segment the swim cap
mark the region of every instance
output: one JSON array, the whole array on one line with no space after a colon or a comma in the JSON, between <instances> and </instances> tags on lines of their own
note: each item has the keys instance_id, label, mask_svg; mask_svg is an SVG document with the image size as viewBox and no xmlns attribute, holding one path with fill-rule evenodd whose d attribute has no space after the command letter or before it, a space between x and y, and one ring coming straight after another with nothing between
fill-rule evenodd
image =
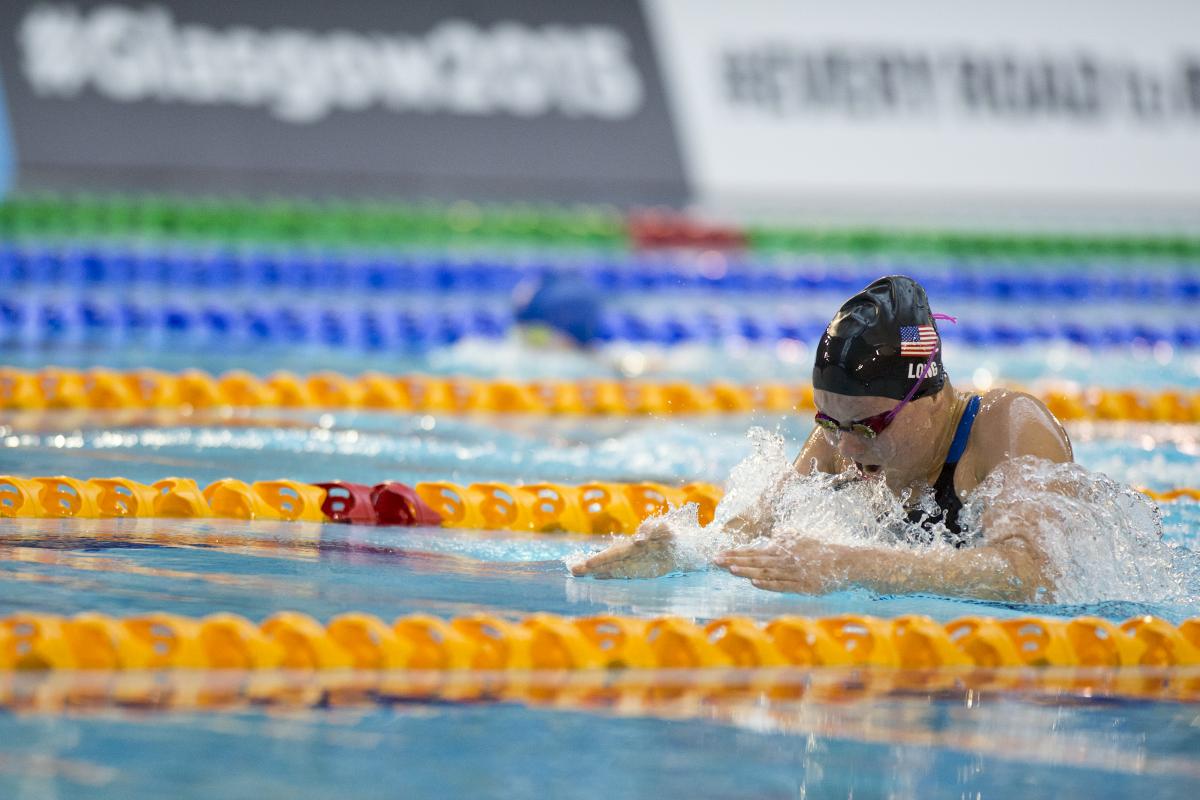
<instances>
[{"instance_id":1,"label":"swim cap","mask_svg":"<svg viewBox=\"0 0 1200 800\"><path fill-rule=\"evenodd\" d=\"M936 394L943 387L945 378L941 361L940 338L924 289L913 279L903 276L889 276L876 281L844 303L823 334L817 349L813 372L813 388L850 396L878 396L904 400L922 373L932 353L934 357L924 381L912 400Z\"/></svg>"},{"instance_id":2,"label":"swim cap","mask_svg":"<svg viewBox=\"0 0 1200 800\"><path fill-rule=\"evenodd\" d=\"M518 287L515 318L518 323L546 325L570 337L580 344L588 344L599 336L602 308L596 288L580 276L572 274L550 273L530 293L527 287ZM526 297L518 296L528 292Z\"/></svg>"}]
</instances>

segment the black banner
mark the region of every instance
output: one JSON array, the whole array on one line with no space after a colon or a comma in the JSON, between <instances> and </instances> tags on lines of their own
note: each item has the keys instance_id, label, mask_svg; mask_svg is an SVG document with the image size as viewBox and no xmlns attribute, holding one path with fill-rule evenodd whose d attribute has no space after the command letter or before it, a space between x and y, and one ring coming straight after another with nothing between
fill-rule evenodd
<instances>
[{"instance_id":1,"label":"black banner","mask_svg":"<svg viewBox=\"0 0 1200 800\"><path fill-rule=\"evenodd\" d=\"M422 2L288 0L175 0L155 3L7 1L0 10L0 67L8 97L18 187L141 189L264 193L281 192L678 202L686 192L681 160L641 7L635 0L580 4L546 0Z\"/></svg>"}]
</instances>

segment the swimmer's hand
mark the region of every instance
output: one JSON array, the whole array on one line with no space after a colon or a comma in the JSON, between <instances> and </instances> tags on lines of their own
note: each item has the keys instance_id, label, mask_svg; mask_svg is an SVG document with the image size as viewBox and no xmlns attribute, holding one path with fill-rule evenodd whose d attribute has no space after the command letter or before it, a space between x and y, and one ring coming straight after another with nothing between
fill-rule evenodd
<instances>
[{"instance_id":1,"label":"swimmer's hand","mask_svg":"<svg viewBox=\"0 0 1200 800\"><path fill-rule=\"evenodd\" d=\"M774 591L804 594L822 594L838 588L845 580L843 564L844 548L806 538L790 541L786 546L776 544L752 548L748 547L724 551L714 559L714 563L736 576L748 579L756 587Z\"/></svg>"},{"instance_id":2,"label":"swimmer's hand","mask_svg":"<svg viewBox=\"0 0 1200 800\"><path fill-rule=\"evenodd\" d=\"M797 536L784 544L729 550L719 554L714 563L766 590L803 594L822 594L852 587L862 588L882 594L933 592L947 595L1032 603L1053 584L1040 566L1040 550L1023 539L1015 539L995 545L933 553L881 547L851 547Z\"/></svg>"},{"instance_id":3,"label":"swimmer's hand","mask_svg":"<svg viewBox=\"0 0 1200 800\"><path fill-rule=\"evenodd\" d=\"M578 577L587 576L604 579L613 578L650 578L662 576L676 569L675 542L674 534L666 523L657 519L646 520L632 540L619 542L580 563L570 566L572 574Z\"/></svg>"}]
</instances>

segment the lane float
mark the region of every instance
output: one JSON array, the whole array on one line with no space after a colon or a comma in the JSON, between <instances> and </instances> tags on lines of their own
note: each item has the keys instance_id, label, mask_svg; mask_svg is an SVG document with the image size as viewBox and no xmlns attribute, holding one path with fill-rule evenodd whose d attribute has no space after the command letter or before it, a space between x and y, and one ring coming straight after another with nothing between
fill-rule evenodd
<instances>
[{"instance_id":1,"label":"lane float","mask_svg":"<svg viewBox=\"0 0 1200 800\"><path fill-rule=\"evenodd\" d=\"M700 525L710 523L725 491L712 483L694 482L678 487L648 481L637 483L595 481L574 486L548 482L517 485L487 481L463 486L447 481L423 481L412 487L390 480L372 486L344 481L313 483L284 480L246 482L227 477L202 488L189 477L167 477L150 485L118 477L97 477L84 481L71 476L24 477L0 474L0 517L33 519L174 518L271 519L277 521L457 528L476 530L513 530L543 533L602 534L634 534L643 520L687 504L695 504ZM1179 500L1200 500L1200 488L1178 488L1163 492L1141 489L1150 498L1164 504Z\"/></svg>"},{"instance_id":2,"label":"lane float","mask_svg":"<svg viewBox=\"0 0 1200 800\"><path fill-rule=\"evenodd\" d=\"M537 612L514 621L482 613L447 620L425 614L403 616L388 622L366 612L345 612L323 624L303 613L282 610L257 624L233 613L215 613L199 619L159 612L121 618L93 612L68 616L23 611L0 618L0 672L71 670L163 670L186 669L274 670L569 671L797 667L864 667L886 669L925 670L953 667L1012 668L1081 667L1122 669L1200 666L1200 617L1177 625L1153 616L1140 616L1118 623L1091 616L1069 619L1029 616L1008 619L968 616L941 624L925 616L909 615L888 619L848 614L821 618L782 616L761 624L745 617L726 617L699 624L676 616L647 619L611 615L571 618Z\"/></svg>"},{"instance_id":3,"label":"lane float","mask_svg":"<svg viewBox=\"0 0 1200 800\"><path fill-rule=\"evenodd\" d=\"M169 477L148 485L124 478L97 478L0 476L0 518L214 518L398 526L437 526L474 529L601 534L633 534L645 518L688 503L697 504L700 523L709 524L723 493L716 485L696 482L677 487L656 483L593 482L577 485L534 483L516 486L493 481L462 486L449 482L422 482L410 487L399 482L383 482L373 486L341 481L310 484L284 479L249 483L231 478L218 480L202 489L193 479Z\"/></svg>"},{"instance_id":4,"label":"lane float","mask_svg":"<svg viewBox=\"0 0 1200 800\"><path fill-rule=\"evenodd\" d=\"M213 518L397 526L438 526L463 529L598 534L634 534L645 519L691 503L696 505L700 525L710 524L724 492L719 486L698 481L677 487L654 482L623 483L598 481L573 486L548 482L514 485L498 482L480 482L464 486L449 482L421 482L412 487L392 481L369 486L341 480L310 484L285 479L247 482L231 478L217 480L203 489L191 478L168 477L149 485L124 478L25 477L0 475L0 518ZM1200 489L1183 488L1164 491L1140 490L1158 502L1200 501Z\"/></svg>"},{"instance_id":5,"label":"lane float","mask_svg":"<svg viewBox=\"0 0 1200 800\"><path fill-rule=\"evenodd\" d=\"M1200 258L1200 239L1190 235L1044 233L943 230L910 231L884 228L810 227L729 224L667 209L620 210L609 206L573 206L542 204L411 203L370 201L277 199L257 201L248 198L202 199L148 195L20 193L0 203L0 236L17 240L68 237L120 238L279 243L363 247L468 244L638 249L687 248L813 253L859 257L902 254L958 259L995 258L1040 262L1080 258L1113 261L1132 259L1165 259L1192 262Z\"/></svg>"},{"instance_id":6,"label":"lane float","mask_svg":"<svg viewBox=\"0 0 1200 800\"><path fill-rule=\"evenodd\" d=\"M345 251L297 247L197 246L98 243L5 241L0 237L0 283L13 290L56 287L64 310L72 299L87 304L106 298L101 288L119 288L121 305L137 300L139 286L194 296L196 292L227 293L236 289L335 292L340 296L420 293L467 296L507 295L523 281L537 280L548 274L577 275L603 293L649 294L684 291L719 295L756 293L805 297L821 292L851 294L880 276L878 262L847 263L845 259L722 257L720 273L714 273L712 251L670 251L652 256L612 252L532 260L522 252L400 251ZM940 262L934 259L904 266L943 305L951 298L1008 303L1018 298L1021 302L1194 304L1200 297L1200 278L1184 264L1115 274L1074 260L1062 265L1046 259L1034 270L998 260ZM205 301L219 303L222 297L209 295Z\"/></svg>"}]
</instances>

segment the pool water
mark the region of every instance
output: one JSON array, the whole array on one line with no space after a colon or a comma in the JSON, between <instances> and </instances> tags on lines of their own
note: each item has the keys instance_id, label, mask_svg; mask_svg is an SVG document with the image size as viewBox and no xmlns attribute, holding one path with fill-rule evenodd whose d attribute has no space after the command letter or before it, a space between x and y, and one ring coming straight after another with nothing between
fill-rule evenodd
<instances>
[{"instance_id":1,"label":"pool water","mask_svg":"<svg viewBox=\"0 0 1200 800\"><path fill-rule=\"evenodd\" d=\"M1200 246L1168 220L1139 215L1164 237L956 235L943 231L746 230L746 249L717 251L722 237L671 236L655 215L561 209L223 202L214 199L18 196L0 206L0 366L171 370L429 373L512 379L605 377L804 383L810 375L813 343L842 300L881 274L910 274L927 286L933 310L959 319L939 326L955 387L1200 389ZM1200 765L1200 667L1121 674L1140 695L1051 670L898 678L893 670L815 669L751 675L727 669L614 674L396 675L50 672L0 675L0 799L437 797L574 798L1195 798ZM1070 600L1022 605L918 594L880 596L860 589L812 596L764 592L717 569L703 568L646 581L573 579L564 563L609 544L607 537L210 519L0 519L0 610L125 615L164 610L196 618L224 610L258 621L283 609L325 620L352 609L389 619L404 614L680 615L686 618L926 614L941 622L966 615L1158 616L1175 623L1200 615L1200 502L1184 499L1160 505L1162 539L1143 499L1106 485L1102 514L1078 518ZM598 480L709 481L729 486L766 463L759 448L774 435L790 457L810 431L810 418L788 414L584 419L258 408L215 412L0 412L0 475L265 480L580 482ZM1161 490L1200 486L1200 425L1077 422L1069 426L1078 463L1119 483ZM514 292L546 272L582 274L603 301L599 350L532 349L511 331ZM1063 219L991 220L990 225L1045 228ZM1121 522L1136 518L1146 539L1129 548ZM1134 221L1105 215L1114 231Z\"/></svg>"},{"instance_id":2,"label":"pool water","mask_svg":"<svg viewBox=\"0 0 1200 800\"><path fill-rule=\"evenodd\" d=\"M106 249L22 241L0 249L0 271L12 293L0 303L0 363L6 365L314 372L425 372L511 379L605 377L802 382L809 376L812 338L843 298L876 275L905 271L928 282L935 311L958 315L959 325L945 325L945 365L958 388L1063 383L1086 386L1200 389L1195 264L1170 258L960 258L788 255L744 265L709 251L650 257L572 252L378 254L407 277L378 292L354 278L354 254L308 253L295 264L328 257L333 266L277 269L278 256L140 242ZM229 702L198 710L120 703L118 689L8 675L0 683L0 798L632 797L895 798L1194 798L1200 775L1200 707L1167 699L1126 700L1002 684L982 689L894 690L834 671L802 675L804 693L620 691L578 687L486 696L442 690L396 696L368 693L345 701ZM1184 500L1162 504L1162 547L1176 590L1171 594L1093 586L1082 603L1021 605L847 590L817 597L764 592L713 568L638 582L572 578L563 562L608 543L603 537L210 520L0 520L0 611L238 613L256 621L285 608L323 619L354 609L388 618L418 611L446 617L482 612L511 617L526 613L774 617L781 614L925 614L942 621L969 614L1128 617L1149 612L1176 623L1200 615L1200 503ZM586 419L258 409L221 413L0 413L0 474L105 477L324 481L582 482L594 480L725 481L752 451L751 428L777 433L794 454L812 421L792 415ZM611 341L597 354L532 349L505 332L514 282L545 265L586 270L605 294ZM1077 462L1122 483L1161 490L1200 486L1200 426L1078 422L1070 426ZM460 340L463 329L494 328Z\"/></svg>"},{"instance_id":3,"label":"pool water","mask_svg":"<svg viewBox=\"0 0 1200 800\"><path fill-rule=\"evenodd\" d=\"M853 705L806 703L768 715L751 710L741 717L677 720L508 705L448 704L285 712L239 710L220 713L100 713L6 718L2 781L6 796L115 798L179 796L327 798L343 791L362 798L503 796L582 797L687 796L711 798L882 797L987 797L1074 798L1119 797L1192 798L1198 776L1195 707L1148 704L1087 704L1066 707L999 698L980 702L900 698Z\"/></svg>"},{"instance_id":4,"label":"pool water","mask_svg":"<svg viewBox=\"0 0 1200 800\"><path fill-rule=\"evenodd\" d=\"M514 379L614 377L708 381L718 377L724 380L806 382L810 379L812 354L807 343L789 338L770 345L756 345L735 339L720 345L685 345L670 347L619 342L599 349L598 355L562 349L534 353L514 336L499 340L471 339L426 353L362 351L307 346L245 345L234 349L166 346L116 347L78 345L48 349L40 346L0 348L4 365L33 369L49 365L78 368L98 366L116 369L152 368L175 371L193 368L217 372L238 368L263 376L281 369L301 373L330 370L351 374L373 371L392 373L421 373ZM1200 349L1142 342L1103 348L1090 348L1065 342L1007 347L979 347L963 343L948 345L943 364L959 385L1032 385L1049 382L1155 389L1172 387L1194 389L1200 386Z\"/></svg>"},{"instance_id":5,"label":"pool water","mask_svg":"<svg viewBox=\"0 0 1200 800\"><path fill-rule=\"evenodd\" d=\"M799 700L746 699L671 706L598 707L572 702L452 702L446 698L372 700L336 707L238 705L206 711L83 706L53 714L15 711L0 715L0 797L325 797L349 791L355 797L437 796L578 797L644 796L783 797L1191 797L1200 774L1200 709L1188 704L996 692L891 693L853 700L812 691ZM446 617L473 613L676 614L701 620L734 613L762 620L780 614L927 614L941 621L969 614L1094 614L1114 620L1149 612L1176 622L1200 614L1200 598L1164 603L1153 597L1117 597L1090 604L1018 606L923 595L879 596L857 590L812 597L763 592L720 571L707 570L646 581L600 581L570 577L563 560L604 545L598 537L241 521L235 520L0 520L0 607L70 614L84 608L118 616L158 609L197 617L221 609L259 620L280 609L298 610L322 619L353 609L389 617L419 611ZM206 483L219 478L375 481L449 481L724 480L752 448L746 432L755 425L776 432L797 449L812 423L792 415L578 420L531 417L466 417L357 412L258 410L216 415L44 414L7 421L0 435L0 474L118 476L149 482L174 474ZM1124 483L1163 489L1200 485L1198 430L1192 426L1088 423L1071 427L1078 462ZM1200 586L1200 504L1187 500L1162 504L1164 544L1176 549ZM1046 351L981 352L1001 378L1045 375ZM1120 384L1123 378L1098 360L1074 365L1074 379ZM743 361L749 379L785 362L770 353ZM1119 359L1163 377L1153 354L1127 351ZM468 347L426 359L471 362ZM710 374L723 350L707 352ZM145 365L140 353L118 358Z\"/></svg>"}]
</instances>

